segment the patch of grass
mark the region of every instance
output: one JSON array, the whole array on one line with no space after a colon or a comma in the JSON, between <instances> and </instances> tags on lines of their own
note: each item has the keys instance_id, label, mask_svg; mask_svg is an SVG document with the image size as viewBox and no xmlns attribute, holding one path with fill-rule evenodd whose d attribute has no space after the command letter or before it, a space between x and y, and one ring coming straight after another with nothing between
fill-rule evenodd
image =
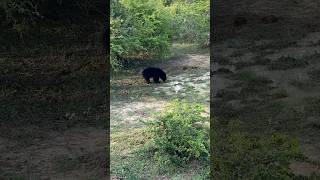
<instances>
[{"instance_id":1,"label":"patch of grass","mask_svg":"<svg viewBox=\"0 0 320 180\"><path fill-rule=\"evenodd\" d=\"M270 62L270 64L268 66L269 69L272 70L286 70L296 68L300 68L304 67L308 65L308 62L302 59L298 59L291 57L285 57L283 56L279 58Z\"/></svg>"},{"instance_id":2,"label":"patch of grass","mask_svg":"<svg viewBox=\"0 0 320 180\"><path fill-rule=\"evenodd\" d=\"M209 179L209 167L197 162L193 164L186 165L186 167L178 167L173 164L168 164L165 166L157 165L157 160L153 158L152 154L145 152L138 152L128 156L124 156L112 155L111 168L111 173L112 175L126 179L134 180L147 179L162 178L179 179Z\"/></svg>"},{"instance_id":3,"label":"patch of grass","mask_svg":"<svg viewBox=\"0 0 320 180\"><path fill-rule=\"evenodd\" d=\"M209 167L207 161L198 159L198 155L208 154L208 150L203 151L209 141L207 136L203 136L208 132L209 129L204 128L201 119L206 119L200 112L200 106L191 106L193 107L178 105L180 106L174 106L174 111L168 110L155 117L159 118L166 119L167 131L158 133L157 124L158 121L146 122L144 123L150 124L149 128L121 129L112 132L111 137L111 174L115 176L127 179L151 179L157 177L167 177L179 179L180 177L187 178L192 177L202 179L208 178ZM172 144L173 146L162 147L160 142L167 142L166 145ZM184 164L177 164L175 160L183 160ZM189 119L193 126L189 126L188 121ZM174 124L177 120L181 124ZM180 155L189 155L187 156L177 157ZM192 138L194 137L199 137L194 140ZM184 121L187 126L183 126ZM170 152L170 147L174 149ZM206 145L202 145L204 141ZM188 128L190 129L184 129L183 127ZM188 159L183 158L188 156ZM164 140L168 137L167 141Z\"/></svg>"},{"instance_id":4,"label":"patch of grass","mask_svg":"<svg viewBox=\"0 0 320 180\"><path fill-rule=\"evenodd\" d=\"M275 128L274 126L274 122L276 122L275 118L281 113L284 107L281 103L277 102L270 102L269 100L261 99L249 99L245 98L242 102L244 105L241 109L237 110L239 111L239 115L238 117L245 125L247 131L256 134L267 133L271 131Z\"/></svg>"},{"instance_id":5,"label":"patch of grass","mask_svg":"<svg viewBox=\"0 0 320 180\"><path fill-rule=\"evenodd\" d=\"M179 43L175 43L172 45L171 54L168 58L176 57L179 56L187 54L200 53L209 53L210 51L210 49L208 48L202 48L200 47L196 44Z\"/></svg>"},{"instance_id":6,"label":"patch of grass","mask_svg":"<svg viewBox=\"0 0 320 180\"><path fill-rule=\"evenodd\" d=\"M299 148L297 139L278 133L273 133L272 135L256 136L250 135L241 129L240 121L233 121L226 125L221 125L217 122L215 127L212 132L212 152L215 156L212 156L212 167L211 171L214 179L291 179L295 176L289 171L289 164L291 160L301 160L305 159Z\"/></svg>"},{"instance_id":7,"label":"patch of grass","mask_svg":"<svg viewBox=\"0 0 320 180\"><path fill-rule=\"evenodd\" d=\"M111 175L126 179L138 180L139 179L151 178L157 174L157 172L156 167L154 162L150 157L145 154L139 153L135 153L130 155L125 156L121 156L116 154L111 154Z\"/></svg>"},{"instance_id":8,"label":"patch of grass","mask_svg":"<svg viewBox=\"0 0 320 180\"><path fill-rule=\"evenodd\" d=\"M143 129L133 129L131 130L115 132L111 135L111 141L112 139L111 146L111 151L117 153L115 154L124 155L129 154L136 151L137 150L142 148L147 143L149 143L151 137L149 133L145 132L147 131Z\"/></svg>"},{"instance_id":9,"label":"patch of grass","mask_svg":"<svg viewBox=\"0 0 320 180\"><path fill-rule=\"evenodd\" d=\"M122 128L122 131L120 130L111 134L111 174L122 178L133 179L138 179L144 177L149 177L156 174L155 164L151 157L151 154L147 151L141 151L146 144L150 143L149 134L143 129L127 129L125 132ZM148 169L148 171L145 170Z\"/></svg>"},{"instance_id":10,"label":"patch of grass","mask_svg":"<svg viewBox=\"0 0 320 180\"><path fill-rule=\"evenodd\" d=\"M156 177L168 177L172 178L187 177L200 177L200 179L207 179L209 170L207 165L201 162L197 161L193 163L187 163L184 167L178 166L171 162L170 161L166 162L166 166L163 166L163 164L159 164L159 161L166 161L165 157L159 156L158 149L156 148L152 139L152 136L147 129L141 128L143 129L134 129L123 131L119 131L112 134L111 141L111 175L119 177L126 179L152 179Z\"/></svg>"}]
</instances>

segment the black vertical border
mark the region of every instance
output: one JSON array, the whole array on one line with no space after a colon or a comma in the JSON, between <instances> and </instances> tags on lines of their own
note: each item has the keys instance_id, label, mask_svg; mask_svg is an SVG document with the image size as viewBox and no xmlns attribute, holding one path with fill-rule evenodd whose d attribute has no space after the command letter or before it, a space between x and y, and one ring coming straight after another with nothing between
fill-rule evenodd
<instances>
[{"instance_id":1,"label":"black vertical border","mask_svg":"<svg viewBox=\"0 0 320 180\"><path fill-rule=\"evenodd\" d=\"M225 1L227 0L210 0L210 180L214 179L213 175L214 169L213 162L215 154L214 151L214 146L215 146L214 142L215 134L214 130L216 125L216 121L214 118L213 100L214 94L213 88L214 86L213 70L214 62L216 57L215 54L215 49L214 44L215 42L223 40L225 34L223 33L225 29L224 30L225 27L220 25L219 23L226 20L223 16L223 14L229 11L231 12L233 8L227 5L231 4Z\"/></svg>"},{"instance_id":2,"label":"black vertical border","mask_svg":"<svg viewBox=\"0 0 320 180\"><path fill-rule=\"evenodd\" d=\"M106 175L107 179L110 179L110 57L109 59L110 51L110 0L106 4L106 13L105 15L103 25L104 23L103 38L103 51L105 54L106 59L103 63L104 66L106 71L105 70L106 76L106 96L106 123L106 171Z\"/></svg>"},{"instance_id":3,"label":"black vertical border","mask_svg":"<svg viewBox=\"0 0 320 180\"><path fill-rule=\"evenodd\" d=\"M214 157L213 148L213 132L212 132L214 128L213 111L212 99L213 91L212 87L213 83L212 71L213 59L213 51L214 35L214 19L215 9L214 11L215 5L215 0L210 0L210 7L209 5L210 11L210 40L209 38L210 44L210 94L210 132L209 136L210 140L210 179L213 179L213 155Z\"/></svg>"}]
</instances>

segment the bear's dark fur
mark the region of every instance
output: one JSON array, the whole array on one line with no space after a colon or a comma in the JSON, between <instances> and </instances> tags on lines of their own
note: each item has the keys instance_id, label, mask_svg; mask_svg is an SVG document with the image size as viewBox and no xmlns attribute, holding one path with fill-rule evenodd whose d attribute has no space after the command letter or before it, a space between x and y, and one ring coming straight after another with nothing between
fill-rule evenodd
<instances>
[{"instance_id":1,"label":"bear's dark fur","mask_svg":"<svg viewBox=\"0 0 320 180\"><path fill-rule=\"evenodd\" d=\"M156 83L160 83L159 78L163 81L166 81L166 74L163 70L159 68L150 67L145 69L144 69L142 73L142 74L144 78L147 82L148 83L150 83L150 78L153 78L153 81Z\"/></svg>"}]
</instances>

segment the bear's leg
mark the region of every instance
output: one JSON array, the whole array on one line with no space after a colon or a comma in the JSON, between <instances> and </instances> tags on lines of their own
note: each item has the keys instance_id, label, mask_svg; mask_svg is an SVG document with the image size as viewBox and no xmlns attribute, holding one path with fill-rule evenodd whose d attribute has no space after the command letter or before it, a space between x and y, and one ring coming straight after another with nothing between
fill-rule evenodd
<instances>
[{"instance_id":1,"label":"bear's leg","mask_svg":"<svg viewBox=\"0 0 320 180\"><path fill-rule=\"evenodd\" d=\"M159 78L158 76L153 78L155 83L160 83Z\"/></svg>"},{"instance_id":2,"label":"bear's leg","mask_svg":"<svg viewBox=\"0 0 320 180\"><path fill-rule=\"evenodd\" d=\"M149 77L145 75L143 75L144 78L147 83L150 83L150 77Z\"/></svg>"}]
</instances>

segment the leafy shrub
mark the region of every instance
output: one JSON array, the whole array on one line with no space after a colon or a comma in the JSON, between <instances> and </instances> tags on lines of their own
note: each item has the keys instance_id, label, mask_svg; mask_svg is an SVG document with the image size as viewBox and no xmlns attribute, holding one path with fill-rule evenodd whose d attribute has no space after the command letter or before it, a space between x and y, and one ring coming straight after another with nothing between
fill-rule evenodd
<instances>
[{"instance_id":1,"label":"leafy shrub","mask_svg":"<svg viewBox=\"0 0 320 180\"><path fill-rule=\"evenodd\" d=\"M166 163L170 164L170 162L177 163L181 163L186 162L193 159L208 159L209 155L209 142L208 131L203 127L203 123L209 119L202 115L204 108L198 104L188 103L180 101L175 101L170 104L164 112L159 114L156 121L150 124L149 128L153 134L154 141L158 151L157 156L158 162L162 163Z\"/></svg>"},{"instance_id":2,"label":"leafy shrub","mask_svg":"<svg viewBox=\"0 0 320 180\"><path fill-rule=\"evenodd\" d=\"M172 16L168 8L164 6L163 2L160 0L113 0L111 7L111 17L110 21L111 37L111 63L114 67L120 64L123 59L145 59L155 57L164 57L170 45L171 38L171 28L170 24Z\"/></svg>"},{"instance_id":3,"label":"leafy shrub","mask_svg":"<svg viewBox=\"0 0 320 180\"><path fill-rule=\"evenodd\" d=\"M284 135L277 133L273 134L270 136L264 137L252 136L241 131L239 122L231 122L225 127L215 127L212 133L212 149L214 155L212 159L212 177L219 179L291 179L295 176L289 171L289 162L294 159L304 159L304 158L298 147L298 144L296 140Z\"/></svg>"},{"instance_id":4,"label":"leafy shrub","mask_svg":"<svg viewBox=\"0 0 320 180\"><path fill-rule=\"evenodd\" d=\"M121 68L124 62L136 59L162 58L169 54L168 52L171 45L172 45L172 41L176 41L186 43L195 43L203 46L207 46L209 42L209 0L199 0L192 2L176 1L178 2L170 1L165 2L161 0L112 0L111 5L110 27L111 31L111 62L113 69Z\"/></svg>"},{"instance_id":5,"label":"leafy shrub","mask_svg":"<svg viewBox=\"0 0 320 180\"><path fill-rule=\"evenodd\" d=\"M179 1L175 3L170 7L173 12L175 12L175 17L173 20L173 25L175 30L174 35L174 40L179 42L188 43L196 43L202 46L208 45L210 25L209 26L210 16L209 12L210 8L210 2L207 0L199 0L191 3L183 2Z\"/></svg>"}]
</instances>

